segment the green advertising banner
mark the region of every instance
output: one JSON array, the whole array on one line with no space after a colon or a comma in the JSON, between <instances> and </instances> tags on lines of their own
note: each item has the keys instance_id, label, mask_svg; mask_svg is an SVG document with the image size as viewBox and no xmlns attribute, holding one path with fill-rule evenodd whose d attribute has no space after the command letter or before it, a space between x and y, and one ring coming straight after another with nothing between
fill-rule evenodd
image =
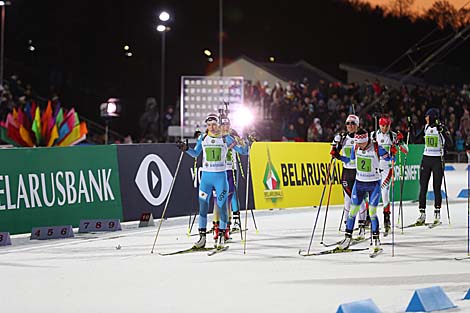
<instances>
[{"instance_id":1,"label":"green advertising banner","mask_svg":"<svg viewBox=\"0 0 470 313\"><path fill-rule=\"evenodd\" d=\"M75 147L34 148L30 149L23 148L7 149L0 150L0 163L4 165L0 171L0 231L6 231L12 234L31 232L32 227L65 225L70 224L76 227L81 219L96 219L117 218L122 219L122 211L116 146L82 146Z\"/></svg>"},{"instance_id":2,"label":"green advertising banner","mask_svg":"<svg viewBox=\"0 0 470 313\"><path fill-rule=\"evenodd\" d=\"M417 145L409 145L409 152L407 156L401 152L397 153L395 164L395 180L394 201L400 201L400 181L404 178L403 193L403 201L412 200L418 200L419 192L419 182L420 166L425 145L419 144Z\"/></svg>"}]
</instances>

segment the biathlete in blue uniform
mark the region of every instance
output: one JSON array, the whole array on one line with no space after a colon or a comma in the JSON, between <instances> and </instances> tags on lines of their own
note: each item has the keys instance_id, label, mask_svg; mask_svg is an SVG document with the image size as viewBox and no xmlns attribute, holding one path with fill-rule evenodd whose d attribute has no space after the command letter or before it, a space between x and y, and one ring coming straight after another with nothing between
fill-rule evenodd
<instances>
[{"instance_id":1,"label":"biathlete in blue uniform","mask_svg":"<svg viewBox=\"0 0 470 313\"><path fill-rule=\"evenodd\" d=\"M230 230L232 215L235 215L238 220L239 225L240 224L238 202L236 191L237 177L237 153L244 155L248 154L248 143L245 142L231 126L230 119L225 115L220 115L221 125L221 131L223 136L229 135L236 140L237 144L234 148L228 150L226 161L226 169L229 191L227 199L228 221L225 234L226 240L230 240ZM219 217L217 208L217 202L214 202L214 216L213 220L214 240L217 240L219 236ZM216 193L214 193L214 197L216 197Z\"/></svg>"},{"instance_id":2,"label":"biathlete in blue uniform","mask_svg":"<svg viewBox=\"0 0 470 313\"><path fill-rule=\"evenodd\" d=\"M195 148L191 149L185 144L179 144L180 148L193 158L197 158L203 152L202 167L202 175L199 188L199 231L200 237L198 241L194 244L194 248L204 248L206 243L207 217L209 206L209 201L212 194L212 190L215 189L217 196L216 202L219 209L220 220L219 231L221 235L215 247L219 249L223 248L225 241L225 232L228 220L226 202L229 190L228 186L226 170L226 159L227 151L236 146L236 142L234 138L228 135L222 136L219 127L219 119L217 114L211 112L204 121L207 125L207 134L201 134L198 139Z\"/></svg>"},{"instance_id":3,"label":"biathlete in blue uniform","mask_svg":"<svg viewBox=\"0 0 470 313\"><path fill-rule=\"evenodd\" d=\"M347 249L351 243L355 220L361 204L365 196L369 194L369 214L371 219L372 235L373 243L371 246L371 252L377 252L381 250L379 236L379 224L377 214L377 208L381 192L381 185L380 162L381 157L388 161L392 159L392 155L396 154L396 148L393 144L390 149L390 154L381 146L371 140L367 132L363 129L359 129L355 135L355 146L352 150L350 159L341 155L342 162L348 162L351 160L356 160L356 179L352 191L352 203L346 225L345 239L338 245L338 249Z\"/></svg>"}]
</instances>

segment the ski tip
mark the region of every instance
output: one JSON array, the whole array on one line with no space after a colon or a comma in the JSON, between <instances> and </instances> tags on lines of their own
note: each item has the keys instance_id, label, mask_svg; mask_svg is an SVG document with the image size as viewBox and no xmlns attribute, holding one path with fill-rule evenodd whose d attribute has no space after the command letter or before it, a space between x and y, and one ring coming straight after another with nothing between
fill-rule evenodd
<instances>
[{"instance_id":1,"label":"ski tip","mask_svg":"<svg viewBox=\"0 0 470 313\"><path fill-rule=\"evenodd\" d=\"M245 242L245 240L242 240L241 243L244 244Z\"/></svg>"},{"instance_id":2,"label":"ski tip","mask_svg":"<svg viewBox=\"0 0 470 313\"><path fill-rule=\"evenodd\" d=\"M259 234L259 232L260 231L256 230L256 234Z\"/></svg>"}]
</instances>

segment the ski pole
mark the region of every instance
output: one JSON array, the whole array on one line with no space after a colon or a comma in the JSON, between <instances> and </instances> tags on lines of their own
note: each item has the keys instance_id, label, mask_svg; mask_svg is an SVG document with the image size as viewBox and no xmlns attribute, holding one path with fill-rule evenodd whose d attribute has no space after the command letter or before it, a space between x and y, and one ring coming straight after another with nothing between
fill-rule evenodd
<instances>
[{"instance_id":1,"label":"ski pole","mask_svg":"<svg viewBox=\"0 0 470 313\"><path fill-rule=\"evenodd\" d=\"M451 225L450 214L448 200L448 196L446 180L445 173L445 168L444 149L444 140L441 139L442 134L440 134L441 142L441 164L443 173L443 177L445 196L446 204L449 227Z\"/></svg>"},{"instance_id":2,"label":"ski pole","mask_svg":"<svg viewBox=\"0 0 470 313\"><path fill-rule=\"evenodd\" d=\"M178 174L182 159L184 152L182 149L179 159L175 173L175 174L172 180L169 191L166 201L164 209L161 217L160 222L154 241L151 252L151 254L153 254L155 245L160 231L169 202L172 192L177 175Z\"/></svg>"},{"instance_id":3,"label":"ski pole","mask_svg":"<svg viewBox=\"0 0 470 313\"><path fill-rule=\"evenodd\" d=\"M191 210L194 206L194 192L196 189L194 186L194 180L191 187L192 189L192 198L191 202L192 206L190 210L188 225L187 235L190 236L192 229L194 223L195 217L194 217L193 223L191 223L192 218L192 210ZM194 179L196 182L198 178L197 173L197 158L194 158L194 162L193 171ZM196 216L197 213L195 211L195 216Z\"/></svg>"},{"instance_id":4,"label":"ski pole","mask_svg":"<svg viewBox=\"0 0 470 313\"><path fill-rule=\"evenodd\" d=\"M344 218L344 207L343 209L343 213L341 214L341 218L338 230L338 232L341 232L341 228Z\"/></svg>"},{"instance_id":5,"label":"ski pole","mask_svg":"<svg viewBox=\"0 0 470 313\"><path fill-rule=\"evenodd\" d=\"M247 231L248 209L249 189L250 179L250 145L248 145L248 150L247 165L247 169L246 174L247 172L246 181L246 190L245 209L245 234L243 242L244 250L244 254L246 254Z\"/></svg>"},{"instance_id":6,"label":"ski pole","mask_svg":"<svg viewBox=\"0 0 470 313\"><path fill-rule=\"evenodd\" d=\"M323 244L324 237L326 226L327 217L329 208L331 193L331 192L333 180L332 177L329 182L329 189L328 193L327 202L325 213L323 228L322 233L321 242L319 243ZM333 169L332 173L334 173L335 167L334 168L336 159L334 159L332 165Z\"/></svg>"},{"instance_id":7,"label":"ski pole","mask_svg":"<svg viewBox=\"0 0 470 313\"><path fill-rule=\"evenodd\" d=\"M467 256L470 256L470 157L470 153L467 152L468 163L467 164Z\"/></svg>"},{"instance_id":8,"label":"ski pole","mask_svg":"<svg viewBox=\"0 0 470 313\"><path fill-rule=\"evenodd\" d=\"M321 207L323 200L323 199L329 180L331 165L334 159L333 157L328 165L328 175L325 181L325 183L320 200L320 201L317 212L313 228L309 244L307 251L307 254L310 253L310 249L312 244L314 235L318 220L320 211L321 211Z\"/></svg>"},{"instance_id":9,"label":"ski pole","mask_svg":"<svg viewBox=\"0 0 470 313\"><path fill-rule=\"evenodd\" d=\"M395 176L394 172L395 166L395 160L393 155L392 158L391 165L392 177L392 184L391 188L392 194L392 209L391 207L392 219L391 223L392 231L392 257L394 257L394 233L394 204L395 194L394 196L395 188Z\"/></svg>"},{"instance_id":10,"label":"ski pole","mask_svg":"<svg viewBox=\"0 0 470 313\"><path fill-rule=\"evenodd\" d=\"M403 164L401 164L401 169L400 194L399 215L399 221L401 224L401 234L403 234L404 230L404 225L403 204L403 193L405 181L405 172L407 160L407 153L405 153ZM406 145L406 150L410 149L408 147L410 135L410 127L408 126L407 140ZM399 154L400 157L402 152L400 148ZM408 116L408 121L410 121L410 119ZM400 213L401 215L401 220L400 217Z\"/></svg>"},{"instance_id":11,"label":"ski pole","mask_svg":"<svg viewBox=\"0 0 470 313\"><path fill-rule=\"evenodd\" d=\"M258 235L259 231L258 230L256 221L254 211L251 207L250 209L252 216L255 229L255 230ZM241 162L239 154L237 152L237 156L241 173L242 177L245 178L243 171L243 167ZM249 174L247 171L247 175L249 175ZM248 169L246 170L248 171Z\"/></svg>"}]
</instances>

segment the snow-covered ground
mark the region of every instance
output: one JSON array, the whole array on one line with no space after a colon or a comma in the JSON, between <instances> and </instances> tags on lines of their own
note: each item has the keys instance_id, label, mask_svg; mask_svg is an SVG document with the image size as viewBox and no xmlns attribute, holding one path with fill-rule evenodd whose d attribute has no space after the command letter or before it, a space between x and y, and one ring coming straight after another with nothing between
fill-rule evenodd
<instances>
[{"instance_id":1,"label":"snow-covered ground","mask_svg":"<svg viewBox=\"0 0 470 313\"><path fill-rule=\"evenodd\" d=\"M438 285L443 287L451 299L459 307L454 312L470 312L470 301L461 300L470 286L470 261L456 261L454 257L465 257L467 249L467 202L450 202L452 226L447 225L445 201L443 207L443 225L433 229L418 227L395 232L395 256L392 257L391 236L382 239L384 254L370 260L367 251L333 255L303 257L298 254L299 249L307 249L317 208L262 211L255 212L259 233L255 233L251 217L248 221L248 236L245 256L238 232L227 251L210 257L204 252L172 256L160 256L158 252L168 252L190 247L197 237L186 237L188 217L165 220L156 245L154 254L150 254L157 227L137 228L137 223L127 223L121 232L94 234L77 234L75 238L49 241L31 241L25 236L13 236L13 246L0 248L0 312L7 312L196 312L289 312L335 312L341 303L371 298L383 312L404 312L415 289ZM330 207L324 242L333 242L343 237L338 231L340 207ZM418 215L417 204L407 202L404 206L405 225L413 222ZM326 249L319 244L324 216L322 211L311 251L320 251ZM432 219L432 204L428 209L428 220ZM369 243L362 243L357 247L367 247Z\"/></svg>"}]
</instances>

